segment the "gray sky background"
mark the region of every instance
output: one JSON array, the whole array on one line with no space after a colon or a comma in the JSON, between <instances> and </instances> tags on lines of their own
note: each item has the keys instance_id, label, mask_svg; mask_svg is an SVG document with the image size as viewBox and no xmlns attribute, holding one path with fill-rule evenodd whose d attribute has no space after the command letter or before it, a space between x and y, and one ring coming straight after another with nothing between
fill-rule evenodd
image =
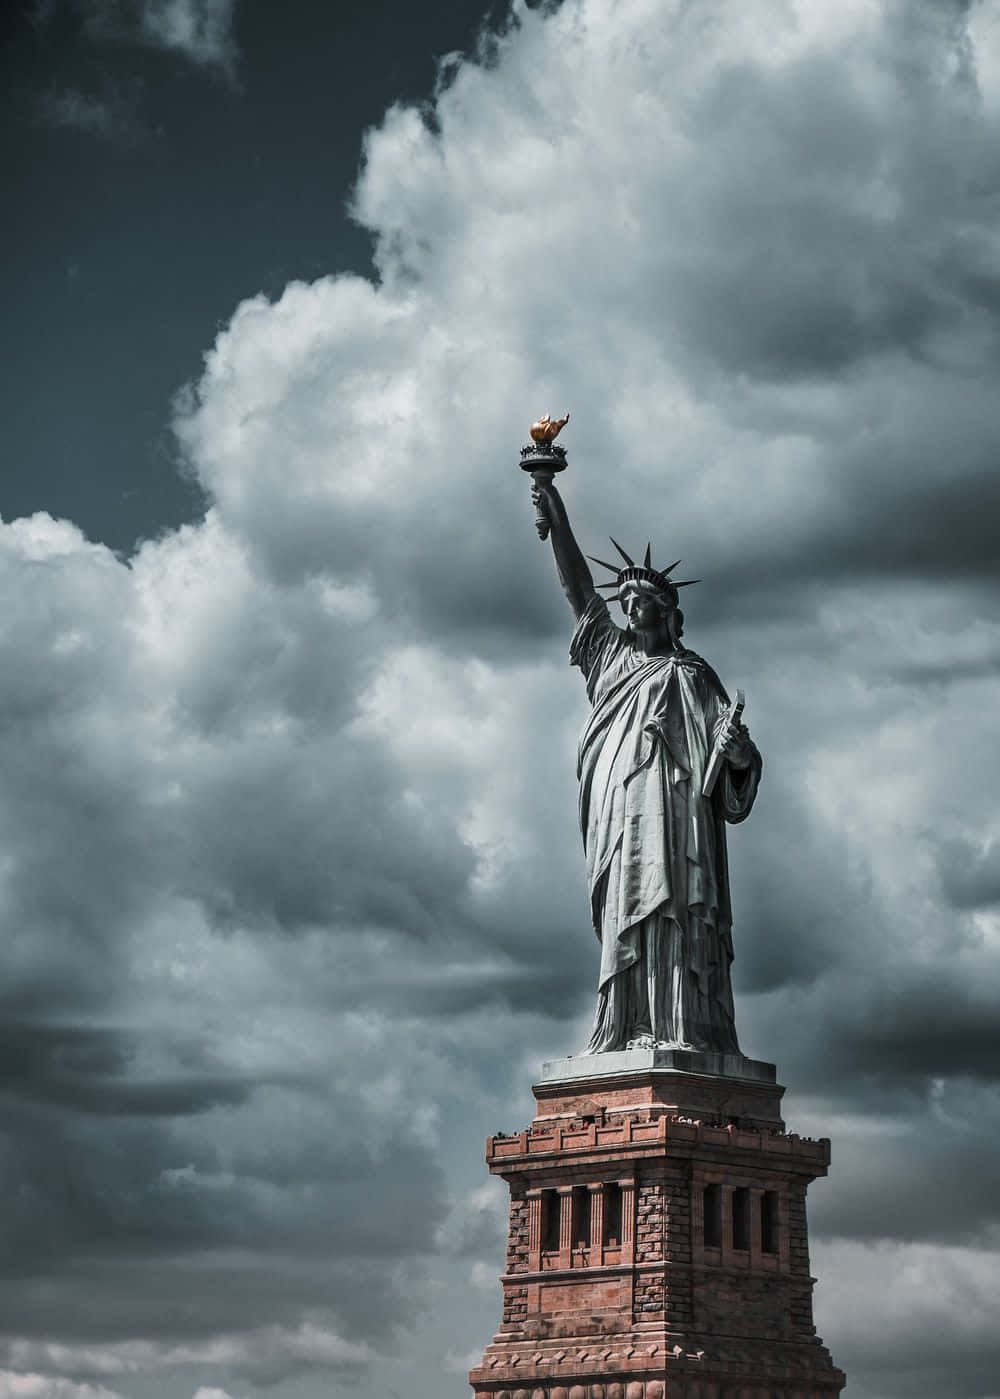
<instances>
[{"instance_id":1,"label":"gray sky background","mask_svg":"<svg viewBox=\"0 0 1000 1399\"><path fill-rule=\"evenodd\" d=\"M817 1322L856 1399L997 1399L998 1387L1000 1000L1000 628L996 536L1000 499L1000 10L992 3L592 0L507 12L439 6L422 29L393 9L275 8L232 0L52 0L8 23L9 166L22 197L7 268L15 340L0 542L1 1123L0 1399L303 1399L377 1392L395 1399L454 1399L497 1322L504 1207L481 1162L484 1136L525 1125L539 1062L585 1042L597 968L575 818L574 748L587 701L565 658L570 624L516 461L532 416L571 409L564 494L585 549L604 554L608 532L705 581L685 595L686 641L746 695L766 773L754 817L732 835L738 1029L746 1052L778 1063L791 1128L833 1138L833 1171L810 1195Z\"/></svg>"}]
</instances>

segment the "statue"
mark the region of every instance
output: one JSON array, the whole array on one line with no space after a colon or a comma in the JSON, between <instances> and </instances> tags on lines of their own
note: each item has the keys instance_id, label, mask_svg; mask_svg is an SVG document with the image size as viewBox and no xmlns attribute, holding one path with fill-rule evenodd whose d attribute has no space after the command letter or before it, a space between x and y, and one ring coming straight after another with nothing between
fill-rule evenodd
<instances>
[{"instance_id":1,"label":"statue","mask_svg":"<svg viewBox=\"0 0 1000 1399\"><path fill-rule=\"evenodd\" d=\"M522 467L532 472L537 525L550 535L560 581L576 619L569 659L583 671L592 710L579 745L580 814L594 927L602 947L597 1012L587 1054L634 1048L668 1048L738 1053L729 967L733 957L725 824L744 821L753 806L761 774L761 758L741 720L742 694L733 706L712 667L681 643L683 624L677 590L698 580L673 581L669 576L679 561L662 570L652 566L650 546L638 565L612 540L625 565L598 563L615 574L610 601L620 604L626 625L616 626L573 534L552 474L566 465L537 461L552 440L522 450Z\"/></svg>"}]
</instances>

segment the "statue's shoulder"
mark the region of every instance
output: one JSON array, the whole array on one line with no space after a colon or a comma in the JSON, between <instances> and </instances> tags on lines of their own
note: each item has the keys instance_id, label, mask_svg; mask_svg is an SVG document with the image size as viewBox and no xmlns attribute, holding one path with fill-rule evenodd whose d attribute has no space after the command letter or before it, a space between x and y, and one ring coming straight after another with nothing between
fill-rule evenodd
<instances>
[{"instance_id":1,"label":"statue's shoulder","mask_svg":"<svg viewBox=\"0 0 1000 1399\"><path fill-rule=\"evenodd\" d=\"M588 677L599 672L628 649L628 636L614 622L604 599L595 594L579 618L571 638L569 654L571 663L581 668Z\"/></svg>"},{"instance_id":2,"label":"statue's shoulder","mask_svg":"<svg viewBox=\"0 0 1000 1399\"><path fill-rule=\"evenodd\" d=\"M692 669L713 674L712 668L708 664L699 654L685 647L679 647L673 654L676 662Z\"/></svg>"},{"instance_id":3,"label":"statue's shoulder","mask_svg":"<svg viewBox=\"0 0 1000 1399\"><path fill-rule=\"evenodd\" d=\"M692 672L709 688L719 693L724 701L728 703L728 696L718 675L713 668L705 659L695 652L686 648L680 648L676 654L677 662Z\"/></svg>"}]
</instances>

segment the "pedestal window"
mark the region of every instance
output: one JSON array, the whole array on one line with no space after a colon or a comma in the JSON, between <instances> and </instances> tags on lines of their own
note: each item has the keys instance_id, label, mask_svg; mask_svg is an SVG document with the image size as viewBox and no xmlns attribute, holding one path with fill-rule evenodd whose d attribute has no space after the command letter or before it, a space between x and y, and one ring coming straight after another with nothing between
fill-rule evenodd
<instances>
[{"instance_id":1,"label":"pedestal window","mask_svg":"<svg viewBox=\"0 0 1000 1399\"><path fill-rule=\"evenodd\" d=\"M703 1193L703 1240L705 1248L721 1248L722 1240L722 1199L721 1186L713 1183L705 1186Z\"/></svg>"},{"instance_id":2,"label":"pedestal window","mask_svg":"<svg viewBox=\"0 0 1000 1399\"><path fill-rule=\"evenodd\" d=\"M589 1248L591 1241L591 1196L589 1188L585 1186L574 1188L572 1200L572 1216L571 1243L573 1248Z\"/></svg>"},{"instance_id":3,"label":"pedestal window","mask_svg":"<svg viewBox=\"0 0 1000 1399\"><path fill-rule=\"evenodd\" d=\"M541 1241L541 1248L543 1252L558 1252L560 1245L560 1203L559 1196L556 1190L545 1190L542 1196Z\"/></svg>"},{"instance_id":4,"label":"pedestal window","mask_svg":"<svg viewBox=\"0 0 1000 1399\"><path fill-rule=\"evenodd\" d=\"M731 1245L734 1250L741 1251L750 1251L750 1189L743 1187L732 1189L732 1238Z\"/></svg>"},{"instance_id":5,"label":"pedestal window","mask_svg":"<svg viewBox=\"0 0 1000 1399\"><path fill-rule=\"evenodd\" d=\"M622 1238L622 1191L620 1185L616 1182L612 1182L605 1187L604 1198L604 1218L603 1241L605 1246L616 1247L620 1245Z\"/></svg>"},{"instance_id":6,"label":"pedestal window","mask_svg":"<svg viewBox=\"0 0 1000 1399\"><path fill-rule=\"evenodd\" d=\"M761 1198L761 1252L767 1254L779 1254L779 1204L777 1191L765 1191Z\"/></svg>"}]
</instances>

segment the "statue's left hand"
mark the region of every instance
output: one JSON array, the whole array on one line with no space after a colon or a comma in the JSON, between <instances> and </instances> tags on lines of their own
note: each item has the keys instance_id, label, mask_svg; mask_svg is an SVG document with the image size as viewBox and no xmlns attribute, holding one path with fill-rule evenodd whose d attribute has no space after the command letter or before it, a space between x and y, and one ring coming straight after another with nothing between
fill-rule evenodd
<instances>
[{"instance_id":1,"label":"statue's left hand","mask_svg":"<svg viewBox=\"0 0 1000 1399\"><path fill-rule=\"evenodd\" d=\"M717 732L721 748L727 762L736 770L745 770L750 767L753 760L753 747L747 727L741 723L731 726L725 718L719 724Z\"/></svg>"}]
</instances>

